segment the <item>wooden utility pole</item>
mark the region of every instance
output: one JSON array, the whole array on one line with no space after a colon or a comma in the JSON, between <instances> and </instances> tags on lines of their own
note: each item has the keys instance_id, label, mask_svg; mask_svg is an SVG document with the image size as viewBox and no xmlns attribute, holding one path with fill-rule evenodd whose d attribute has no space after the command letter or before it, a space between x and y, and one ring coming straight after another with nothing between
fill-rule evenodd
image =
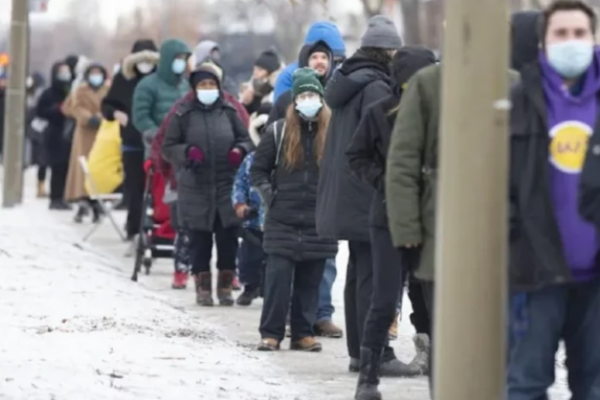
<instances>
[{"instance_id":1,"label":"wooden utility pole","mask_svg":"<svg viewBox=\"0 0 600 400\"><path fill-rule=\"evenodd\" d=\"M446 5L446 24L444 46L439 176L437 212L437 224L434 362L435 400L500 400L505 398L507 278L507 185L508 137L507 119L509 82L508 65L509 3L505 0L454 0Z\"/></svg>"},{"instance_id":2,"label":"wooden utility pole","mask_svg":"<svg viewBox=\"0 0 600 400\"><path fill-rule=\"evenodd\" d=\"M3 208L9 208L22 202L22 191L23 171L25 108L27 66L29 2L22 0L12 0L12 10L9 51L10 58L8 82L6 93L6 99L4 129L4 155Z\"/></svg>"}]
</instances>

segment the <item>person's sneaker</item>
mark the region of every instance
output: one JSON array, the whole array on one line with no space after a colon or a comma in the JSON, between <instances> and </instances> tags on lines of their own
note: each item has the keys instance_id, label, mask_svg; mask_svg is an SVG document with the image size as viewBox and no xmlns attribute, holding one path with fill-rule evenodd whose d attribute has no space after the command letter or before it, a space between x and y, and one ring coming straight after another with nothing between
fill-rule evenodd
<instances>
[{"instance_id":1,"label":"person's sneaker","mask_svg":"<svg viewBox=\"0 0 600 400\"><path fill-rule=\"evenodd\" d=\"M298 351L311 352L318 352L322 351L322 345L317 341L316 341L314 337L305 337L299 340L293 341L290 345L290 350Z\"/></svg>"},{"instance_id":2,"label":"person's sneaker","mask_svg":"<svg viewBox=\"0 0 600 400\"><path fill-rule=\"evenodd\" d=\"M236 301L236 304L240 306L250 306L252 303L254 299L258 298L259 293L260 289L258 288L254 288L250 286L246 286L243 292L238 297Z\"/></svg>"},{"instance_id":3,"label":"person's sneaker","mask_svg":"<svg viewBox=\"0 0 600 400\"><path fill-rule=\"evenodd\" d=\"M392 341L397 339L398 337L399 314L397 312L394 319L394 320L388 331L388 339Z\"/></svg>"},{"instance_id":4,"label":"person's sneaker","mask_svg":"<svg viewBox=\"0 0 600 400\"><path fill-rule=\"evenodd\" d=\"M263 338L257 347L258 352L259 351L276 351L280 349L280 345L278 341L272 338Z\"/></svg>"},{"instance_id":5,"label":"person's sneaker","mask_svg":"<svg viewBox=\"0 0 600 400\"><path fill-rule=\"evenodd\" d=\"M381 376L388 377L412 377L417 376L422 374L421 368L419 366L406 364L396 358L386 361L382 361L380 369Z\"/></svg>"},{"instance_id":6,"label":"person's sneaker","mask_svg":"<svg viewBox=\"0 0 600 400\"><path fill-rule=\"evenodd\" d=\"M409 365L419 367L424 375L429 375L429 362L430 340L428 334L417 334L413 337L413 341L416 352L416 354L414 358Z\"/></svg>"},{"instance_id":7,"label":"person's sneaker","mask_svg":"<svg viewBox=\"0 0 600 400\"><path fill-rule=\"evenodd\" d=\"M59 200L60 201L51 201L49 207L50 210L61 211L68 211L72 210L72 207L67 203L63 201Z\"/></svg>"},{"instance_id":8,"label":"person's sneaker","mask_svg":"<svg viewBox=\"0 0 600 400\"><path fill-rule=\"evenodd\" d=\"M315 336L331 338L343 338L343 330L337 326L330 320L326 320L324 321L320 321L315 324L314 327Z\"/></svg>"},{"instance_id":9,"label":"person's sneaker","mask_svg":"<svg viewBox=\"0 0 600 400\"><path fill-rule=\"evenodd\" d=\"M242 287L239 280L238 276L237 275L233 278L232 285L232 290L235 291L240 291Z\"/></svg>"},{"instance_id":10,"label":"person's sneaker","mask_svg":"<svg viewBox=\"0 0 600 400\"><path fill-rule=\"evenodd\" d=\"M178 290L186 289L187 288L188 276L187 272L175 271L174 274L173 279L172 288Z\"/></svg>"}]
</instances>

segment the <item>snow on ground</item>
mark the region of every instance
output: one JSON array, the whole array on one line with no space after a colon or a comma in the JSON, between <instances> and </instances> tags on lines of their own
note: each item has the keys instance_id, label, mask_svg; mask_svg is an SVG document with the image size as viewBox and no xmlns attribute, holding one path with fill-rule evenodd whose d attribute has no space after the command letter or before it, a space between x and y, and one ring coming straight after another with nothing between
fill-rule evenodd
<instances>
[{"instance_id":1,"label":"snow on ground","mask_svg":"<svg viewBox=\"0 0 600 400\"><path fill-rule=\"evenodd\" d=\"M127 245L120 241L108 222L102 225L87 245L80 242L90 223L78 226L71 223L72 213L47 211L47 200L33 199L34 178L32 173L27 173L25 205L11 210L0 210L0 373L0 399L15 400L78 400L82 398L97 400L209 399L242 400L349 400L353 398L357 375L348 373L345 340L323 339L324 351L320 354L300 354L295 352L259 353L252 350L259 340L258 329L261 301L247 308L201 308L195 305L193 290L177 291L170 290L171 260L156 261L151 276L142 275L138 284L129 280L133 260L121 257ZM382 379L382 391L386 399L395 394L397 400L429 400L427 379L411 379ZM343 326L343 289L348 248L342 245L338 257L338 278L334 287L335 322ZM414 353L411 341L413 330L406 317L400 326L400 336L393 344L401 360L409 361ZM559 383L553 393L552 400L565 400L569 397L566 389L564 369L558 368ZM403 315L410 315L410 302L406 298ZM116 219L124 221L123 212L116 212Z\"/></svg>"}]
</instances>

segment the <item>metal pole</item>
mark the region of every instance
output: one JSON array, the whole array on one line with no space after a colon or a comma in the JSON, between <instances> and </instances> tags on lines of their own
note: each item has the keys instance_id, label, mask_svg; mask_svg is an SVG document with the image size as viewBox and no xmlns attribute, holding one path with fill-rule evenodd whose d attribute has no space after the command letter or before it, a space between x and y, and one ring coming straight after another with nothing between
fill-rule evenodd
<instances>
[{"instance_id":1,"label":"metal pole","mask_svg":"<svg viewBox=\"0 0 600 400\"><path fill-rule=\"evenodd\" d=\"M8 84L6 92L7 102L5 108L4 137L4 170L3 193L3 208L10 208L22 202L21 189L23 177L23 155L25 112L25 90L27 70L27 50L29 1L12 0L12 11L9 52L10 58Z\"/></svg>"},{"instance_id":2,"label":"metal pole","mask_svg":"<svg viewBox=\"0 0 600 400\"><path fill-rule=\"evenodd\" d=\"M500 400L505 398L507 279L507 171L508 149L507 118L509 81L508 74L508 3L504 0L453 0L446 8L442 95L442 115L440 129L440 180L438 185L436 264L434 364L434 394L436 400Z\"/></svg>"}]
</instances>

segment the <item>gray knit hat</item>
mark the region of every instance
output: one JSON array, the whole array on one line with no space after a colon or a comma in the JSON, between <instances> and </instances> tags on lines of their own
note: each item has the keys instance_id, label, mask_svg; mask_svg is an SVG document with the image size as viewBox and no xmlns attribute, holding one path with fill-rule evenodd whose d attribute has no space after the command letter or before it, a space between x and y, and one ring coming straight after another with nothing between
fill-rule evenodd
<instances>
[{"instance_id":1,"label":"gray knit hat","mask_svg":"<svg viewBox=\"0 0 600 400\"><path fill-rule=\"evenodd\" d=\"M369 19L367 28L361 39L361 47L368 47L386 49L399 49L403 44L402 38L401 38L393 21L390 19L382 15L376 15Z\"/></svg>"}]
</instances>

